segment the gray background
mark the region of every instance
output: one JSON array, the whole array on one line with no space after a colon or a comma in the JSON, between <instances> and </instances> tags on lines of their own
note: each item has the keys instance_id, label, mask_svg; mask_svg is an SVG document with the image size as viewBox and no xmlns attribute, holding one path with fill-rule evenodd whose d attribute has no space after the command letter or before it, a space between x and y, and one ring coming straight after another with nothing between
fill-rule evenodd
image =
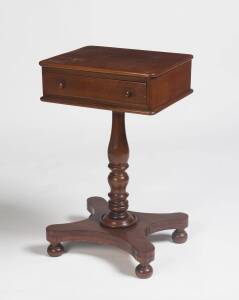
<instances>
[{"instance_id":1,"label":"gray background","mask_svg":"<svg viewBox=\"0 0 239 300\"><path fill-rule=\"evenodd\" d=\"M238 2L233 0L223 1L105 1L72 1L23 1L0 0L0 51L1 57L0 134L0 297L5 300L20 299L92 299L98 297L107 299L113 294L116 300L132 296L142 299L182 299L187 300L236 299L239 293L238 282L238 255L239 245L238 224L238 176L239 124L238 115L239 45ZM45 228L47 224L77 220L88 216L85 198L95 195L107 197L107 148L111 123L111 113L107 111L41 103L41 71L37 61L58 54L91 44L188 53L194 54L192 80L193 94L155 116L150 117L130 114L126 116L128 138L131 152L129 173L130 181L128 188L131 208L139 211L158 212L184 211L190 214L189 242L183 245L175 245L169 242L166 234L152 236L156 249L156 258L152 265L155 271L152 279L141 281L133 276L136 263L128 254L113 248L86 244L68 245L69 253L57 259L46 257Z\"/></svg>"}]
</instances>

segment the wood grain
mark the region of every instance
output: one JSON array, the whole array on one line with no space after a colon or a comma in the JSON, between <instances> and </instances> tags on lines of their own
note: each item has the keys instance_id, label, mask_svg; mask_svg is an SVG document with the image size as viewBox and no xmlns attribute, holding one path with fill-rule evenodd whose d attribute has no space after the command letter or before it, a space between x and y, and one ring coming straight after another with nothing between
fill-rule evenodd
<instances>
[{"instance_id":1,"label":"wood grain","mask_svg":"<svg viewBox=\"0 0 239 300\"><path fill-rule=\"evenodd\" d=\"M43 92L42 101L79 106L125 112L153 115L170 105L192 93L190 85L191 81L191 65L192 55L151 51L105 47L93 46L88 46L41 61L43 82Z\"/></svg>"},{"instance_id":2,"label":"wood grain","mask_svg":"<svg viewBox=\"0 0 239 300\"><path fill-rule=\"evenodd\" d=\"M163 52L144 50L127 49L119 48L96 46L87 46L76 50L69 52L44 60L40 62L41 66L65 69L103 73L109 73L115 75L121 75L128 76L128 75L140 77L157 77L192 59L193 56L189 54L184 54Z\"/></svg>"},{"instance_id":3,"label":"wood grain","mask_svg":"<svg viewBox=\"0 0 239 300\"><path fill-rule=\"evenodd\" d=\"M46 228L47 239L50 243L48 250L49 255L55 257L62 255L65 251L62 242L89 242L116 246L130 253L139 263L135 270L135 274L140 278L149 278L153 272L153 267L149 264L153 261L155 253L153 244L149 241L148 236L153 233L164 230L174 229L172 240L176 243L183 243L188 239L185 229L188 225L188 216L184 213L175 213L165 214L132 212L128 210L128 194L126 190L129 179L127 172L128 167L129 149L126 133L125 122L125 112L144 114L155 114L191 93L191 65L192 55L184 54L94 46L88 46L41 61L43 82L43 96L40 100L56 103L111 110L112 114L112 122L111 135L108 148L108 153L110 173L108 177L108 182L110 186L109 199L108 204L103 198L97 197L88 198L87 205L88 209L91 214L88 219L78 222L51 225Z\"/></svg>"},{"instance_id":4,"label":"wood grain","mask_svg":"<svg viewBox=\"0 0 239 300\"><path fill-rule=\"evenodd\" d=\"M126 135L125 126L125 113L113 112L112 115L112 127L110 140L108 148L109 167L111 171L108 177L108 181L111 188L109 195L109 208L110 212L102 217L101 223L105 226L113 228L127 227L131 226L136 223L137 219L135 215L133 215L127 211L128 207L128 199L127 201L128 194L126 191L126 187L128 183L129 179L128 174L125 172L128 167L129 149Z\"/></svg>"},{"instance_id":5,"label":"wood grain","mask_svg":"<svg viewBox=\"0 0 239 300\"><path fill-rule=\"evenodd\" d=\"M63 254L61 242L71 241L72 242L87 242L115 246L131 254L139 263L135 270L136 274L139 278L149 278L152 274L153 270L149 263L154 260L155 251L153 244L148 240L147 236L155 232L171 229L175 229L183 231L188 225L188 216L182 213L162 214L158 214L131 212L132 214L137 216L138 222L133 226L118 229L101 226L100 221L103 215L109 213L107 202L103 198L97 197L92 197L87 200L87 208L91 214L89 219L72 223L50 225L46 228L47 239L50 243L48 250L48 254L52 256L59 256Z\"/></svg>"}]
</instances>

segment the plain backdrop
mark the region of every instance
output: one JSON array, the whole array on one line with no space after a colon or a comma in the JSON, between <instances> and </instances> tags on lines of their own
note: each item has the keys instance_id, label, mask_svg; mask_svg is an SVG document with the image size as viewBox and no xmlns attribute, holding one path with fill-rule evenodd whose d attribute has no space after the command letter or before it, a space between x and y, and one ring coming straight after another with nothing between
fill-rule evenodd
<instances>
[{"instance_id":1,"label":"plain backdrop","mask_svg":"<svg viewBox=\"0 0 239 300\"><path fill-rule=\"evenodd\" d=\"M0 0L0 7L0 172L0 296L1 300L84 299L177 299L189 300L235 299L239 297L238 277L239 223L238 159L239 145L238 91L239 77L239 40L238 1L188 1L136 1L76 0L26 1ZM85 244L66 244L68 253L59 258L51 258L46 255L45 225L77 220L88 216L85 198L95 195L106 197L109 190L107 179L107 149L111 124L111 113L107 111L44 103L39 100L42 94L40 60L87 45L100 45L161 51L189 53L194 55L192 74L193 94L154 116L126 115L127 131L130 148L129 173L130 181L128 186L130 209L148 212L165 212L184 211L190 214L189 241L184 245L175 245L169 241L169 232L155 235L151 238L156 248L153 277L146 280L137 279L134 275L134 269L137 263L132 257L117 248Z\"/></svg>"}]
</instances>

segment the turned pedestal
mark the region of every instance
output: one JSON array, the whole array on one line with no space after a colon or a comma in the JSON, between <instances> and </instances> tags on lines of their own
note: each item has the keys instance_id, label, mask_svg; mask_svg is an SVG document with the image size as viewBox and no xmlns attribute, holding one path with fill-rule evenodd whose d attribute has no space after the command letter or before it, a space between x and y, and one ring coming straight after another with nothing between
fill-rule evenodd
<instances>
[{"instance_id":1,"label":"turned pedestal","mask_svg":"<svg viewBox=\"0 0 239 300\"><path fill-rule=\"evenodd\" d=\"M154 259L154 245L149 241L148 236L153 233L164 230L173 230L172 239L175 243L183 243L188 239L185 229L188 225L188 216L184 213L174 213L164 214L135 212L128 210L128 194L126 190L129 179L127 172L128 166L129 150L125 128L125 112L144 114L155 114L170 105L191 93L190 83L192 55L103 47L89 46L39 62L43 72L43 101L112 110L112 128L108 151L110 173L108 177L108 182L110 186L109 198L108 203L105 199L98 197L92 197L87 200L87 207L90 214L89 218L78 222L52 225L48 226L46 230L49 243L48 252L49 256L60 256L64 251L63 242L89 242L100 244L114 245L130 253L139 263L135 270L136 275L140 278L149 278L152 274L153 270L150 264Z\"/></svg>"},{"instance_id":2,"label":"turned pedestal","mask_svg":"<svg viewBox=\"0 0 239 300\"><path fill-rule=\"evenodd\" d=\"M51 225L47 227L47 239L50 243L48 250L49 256L59 256L65 251L61 243L65 241L92 242L102 244L114 245L130 253L139 263L135 271L137 276L141 278L147 278L151 276L153 271L150 263L154 258L154 247L147 237L148 235L162 230L175 229L172 235L172 240L177 243L182 243L186 241L187 235L184 229L188 226L188 216L183 213L160 214L132 212L128 210L128 204L126 188L129 178L126 172L128 165L129 150L125 130L125 117L124 113L113 112L111 136L108 149L109 165L111 171L108 177L108 180L111 190L108 195L110 200L108 202L104 199L99 197L94 197L87 199L87 206L88 210L91 214L89 218L83 221L65 224L61 224Z\"/></svg>"}]
</instances>

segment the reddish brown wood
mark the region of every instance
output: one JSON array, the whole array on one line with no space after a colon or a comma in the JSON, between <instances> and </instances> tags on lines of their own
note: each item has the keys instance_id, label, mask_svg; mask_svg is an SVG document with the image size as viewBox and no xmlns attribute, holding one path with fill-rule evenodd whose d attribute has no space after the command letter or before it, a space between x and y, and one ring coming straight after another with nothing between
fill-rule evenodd
<instances>
[{"instance_id":1,"label":"reddish brown wood","mask_svg":"<svg viewBox=\"0 0 239 300\"><path fill-rule=\"evenodd\" d=\"M184 54L163 52L143 50L128 49L97 46L88 46L69 52L41 61L40 65L53 68L68 69L82 71L103 73L116 75L146 77L157 77L171 70L177 66L191 60L193 56L188 54Z\"/></svg>"},{"instance_id":2,"label":"reddish brown wood","mask_svg":"<svg viewBox=\"0 0 239 300\"><path fill-rule=\"evenodd\" d=\"M49 69L43 68L43 82L44 90L50 95L57 95L62 97L66 96L71 97L79 97L89 99L95 99L112 102L118 102L127 101L127 103L136 104L146 106L146 83L140 82L127 82L123 80L110 79L86 76L70 72L66 73L64 71L57 69Z\"/></svg>"},{"instance_id":3,"label":"reddish brown wood","mask_svg":"<svg viewBox=\"0 0 239 300\"><path fill-rule=\"evenodd\" d=\"M190 91L191 79L191 61L189 61L179 66L171 72L167 72L164 76L160 76L149 81L150 91L150 101L151 109L155 111L159 111L166 107L170 104L172 104L178 100L178 98L184 97L187 92Z\"/></svg>"},{"instance_id":4,"label":"reddish brown wood","mask_svg":"<svg viewBox=\"0 0 239 300\"><path fill-rule=\"evenodd\" d=\"M61 256L64 252L64 248L62 244L60 243L53 243L49 245L47 251L49 256L56 257Z\"/></svg>"},{"instance_id":5,"label":"reddish brown wood","mask_svg":"<svg viewBox=\"0 0 239 300\"><path fill-rule=\"evenodd\" d=\"M108 194L110 198L109 202L109 206L110 212L102 217L101 223L105 226L113 228L125 227L132 226L136 221L136 217L127 211L128 207L128 199L127 201L128 194L126 191L126 187L128 183L129 178L126 172L126 170L128 167L129 149L125 129L125 113L113 112L112 115L112 128L110 140L108 148L109 168L112 170L108 177L108 181L111 188L110 194Z\"/></svg>"},{"instance_id":6,"label":"reddish brown wood","mask_svg":"<svg viewBox=\"0 0 239 300\"><path fill-rule=\"evenodd\" d=\"M154 114L175 102L190 94L192 90L190 86L191 66L192 56L187 54L170 53L162 52L125 49L107 47L89 46L45 60L41 61L43 81L43 96L41 100L50 102L104 109L122 112L130 112L144 114Z\"/></svg>"},{"instance_id":7,"label":"reddish brown wood","mask_svg":"<svg viewBox=\"0 0 239 300\"><path fill-rule=\"evenodd\" d=\"M153 271L150 263L154 258L154 245L148 240L147 236L155 232L171 229L176 229L182 231L188 226L188 217L185 213L158 214L130 212L137 217L138 221L135 225L124 228L111 228L100 225L100 221L103 215L109 213L108 203L103 198L97 197L92 197L87 200L87 208L91 214L89 219L77 222L71 223L51 225L47 227L47 239L51 244L48 250L49 255L56 256L62 255L63 251L57 251L55 248L56 246L61 249L61 242L69 241L86 242L90 242L98 244L103 244L116 246L129 253L140 263L136 268L136 275L140 278L147 278L151 276Z\"/></svg>"},{"instance_id":8,"label":"reddish brown wood","mask_svg":"<svg viewBox=\"0 0 239 300\"><path fill-rule=\"evenodd\" d=\"M180 229L176 229L173 233L172 238L174 242L180 244L186 242L187 238L187 234L184 230Z\"/></svg>"},{"instance_id":9,"label":"reddish brown wood","mask_svg":"<svg viewBox=\"0 0 239 300\"><path fill-rule=\"evenodd\" d=\"M48 250L49 256L59 256L63 254L64 250L62 243L66 241L89 242L116 246L130 253L139 263L135 270L136 275L140 278L148 278L154 273L150 263L154 258L154 247L147 237L152 233L168 229L175 229L172 235L172 240L176 243L183 243L188 239L185 229L188 225L188 217L185 213L162 214L141 213L128 211L128 204L126 188L129 180L127 173L129 152L125 128L125 112L129 112L145 114L154 114L191 93L191 55L104 47L89 46L39 62L43 70L43 101L112 110L112 125L111 136L108 149L109 167L111 171L107 180L111 188L108 205L104 198L96 197L89 198L87 202L88 209L91 214L89 218L79 222L51 225L47 227L47 239L50 243Z\"/></svg>"},{"instance_id":10,"label":"reddish brown wood","mask_svg":"<svg viewBox=\"0 0 239 300\"><path fill-rule=\"evenodd\" d=\"M138 277L142 279L145 279L151 277L153 273L153 269L151 265L147 264L148 265L145 265L140 264L136 267L135 272L137 276Z\"/></svg>"}]
</instances>

